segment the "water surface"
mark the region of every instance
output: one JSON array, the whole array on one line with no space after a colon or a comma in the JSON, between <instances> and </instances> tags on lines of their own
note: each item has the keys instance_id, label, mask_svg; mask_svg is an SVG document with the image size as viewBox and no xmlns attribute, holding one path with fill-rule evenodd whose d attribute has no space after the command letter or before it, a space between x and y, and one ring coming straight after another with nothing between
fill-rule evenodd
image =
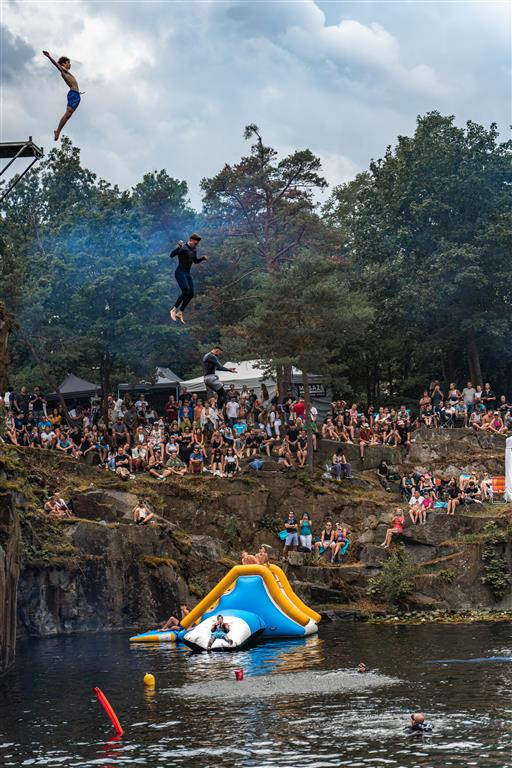
<instances>
[{"instance_id":1,"label":"water surface","mask_svg":"<svg viewBox=\"0 0 512 768\"><path fill-rule=\"evenodd\" d=\"M0 766L23 766L120 768L124 766L165 766L193 768L240 766L295 768L361 767L500 768L512 765L512 644L510 624L399 626L356 624L322 625L319 636L300 641L269 643L240 654L191 655L184 647L128 645L126 634L81 636L20 643L16 669L0 680ZM115 708L126 733L120 741L111 741L112 727L91 689L101 686ZM423 710L435 726L431 737L409 737L403 731L411 711ZM146 671L154 673L158 684L154 692L146 690L141 679ZM353 669L361 659L373 670L369 676L354 676ZM244 668L244 682L235 682L234 669Z\"/></svg>"}]
</instances>

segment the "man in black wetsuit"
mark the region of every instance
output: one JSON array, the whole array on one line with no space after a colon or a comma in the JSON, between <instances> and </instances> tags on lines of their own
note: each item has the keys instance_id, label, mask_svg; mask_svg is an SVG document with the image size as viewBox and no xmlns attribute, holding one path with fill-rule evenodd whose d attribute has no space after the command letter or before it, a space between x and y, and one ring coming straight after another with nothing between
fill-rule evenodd
<instances>
[{"instance_id":1,"label":"man in black wetsuit","mask_svg":"<svg viewBox=\"0 0 512 768\"><path fill-rule=\"evenodd\" d=\"M217 409L221 412L226 401L226 393L222 383L216 373L216 371L224 371L236 373L236 368L226 368L220 363L219 356L221 356L223 351L220 346L215 346L212 350L203 357L203 367L204 381L207 387L213 390L217 395Z\"/></svg>"},{"instance_id":2,"label":"man in black wetsuit","mask_svg":"<svg viewBox=\"0 0 512 768\"><path fill-rule=\"evenodd\" d=\"M199 263L207 260L207 256L198 257L196 251L201 238L198 234L193 233L185 244L180 239L177 246L170 254L170 258L178 257L179 262L175 274L176 280L181 290L181 292L174 306L170 311L170 316L173 321L179 320L184 324L183 312L194 295L194 286L190 271L193 263Z\"/></svg>"},{"instance_id":3,"label":"man in black wetsuit","mask_svg":"<svg viewBox=\"0 0 512 768\"><path fill-rule=\"evenodd\" d=\"M424 733L428 733L432 732L433 728L432 724L425 719L425 715L422 713L415 713L410 716L411 720L410 725L405 728L406 732L410 734Z\"/></svg>"}]
</instances>

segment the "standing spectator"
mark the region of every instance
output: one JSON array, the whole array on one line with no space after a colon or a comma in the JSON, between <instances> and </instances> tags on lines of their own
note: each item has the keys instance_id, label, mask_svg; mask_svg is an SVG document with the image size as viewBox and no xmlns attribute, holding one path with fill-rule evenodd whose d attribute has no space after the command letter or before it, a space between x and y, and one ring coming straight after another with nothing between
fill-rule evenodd
<instances>
[{"instance_id":1,"label":"standing spectator","mask_svg":"<svg viewBox=\"0 0 512 768\"><path fill-rule=\"evenodd\" d=\"M470 417L474 410L475 406L476 389L473 386L472 382L468 380L466 387L462 391L462 396L466 412L466 421L465 426L468 426L469 417Z\"/></svg>"},{"instance_id":2,"label":"standing spectator","mask_svg":"<svg viewBox=\"0 0 512 768\"><path fill-rule=\"evenodd\" d=\"M288 554L290 547L297 547L299 542L298 536L299 524L293 511L290 511L284 522L284 526L286 531L286 537L282 557L283 561L287 561Z\"/></svg>"},{"instance_id":3,"label":"standing spectator","mask_svg":"<svg viewBox=\"0 0 512 768\"><path fill-rule=\"evenodd\" d=\"M226 412L226 416L229 424L232 427L236 421L239 415L240 407L238 401L234 398L227 400L225 408Z\"/></svg>"},{"instance_id":4,"label":"standing spectator","mask_svg":"<svg viewBox=\"0 0 512 768\"><path fill-rule=\"evenodd\" d=\"M34 419L37 424L46 413L46 401L41 393L40 387L36 386L30 399L30 402L32 406L32 411Z\"/></svg>"},{"instance_id":5,"label":"standing spectator","mask_svg":"<svg viewBox=\"0 0 512 768\"><path fill-rule=\"evenodd\" d=\"M313 532L310 517L308 513L304 512L301 519L299 523L300 527L299 532L300 543L301 547L311 551L312 549Z\"/></svg>"},{"instance_id":6,"label":"standing spectator","mask_svg":"<svg viewBox=\"0 0 512 768\"><path fill-rule=\"evenodd\" d=\"M482 401L488 411L494 411L496 406L496 402L497 398L494 392L491 388L490 383L486 382L484 386L482 397Z\"/></svg>"}]
</instances>

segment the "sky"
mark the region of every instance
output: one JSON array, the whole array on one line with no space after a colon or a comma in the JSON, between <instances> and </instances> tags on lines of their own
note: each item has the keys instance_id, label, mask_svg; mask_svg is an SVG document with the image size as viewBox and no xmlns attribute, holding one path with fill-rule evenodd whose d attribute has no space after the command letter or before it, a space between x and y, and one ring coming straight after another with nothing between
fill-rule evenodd
<instances>
[{"instance_id":1,"label":"sky","mask_svg":"<svg viewBox=\"0 0 512 768\"><path fill-rule=\"evenodd\" d=\"M412 135L417 115L436 109L454 116L460 126L470 119L486 125L497 121L503 140L508 139L511 116L511 5L507 2L492 2L399 0L374 2L235 0L105 2L98 0L29 1L0 0L1 47L0 141L15 141L30 136L47 151L53 146L53 131L66 105L66 86L41 51L48 48L54 57L69 56L83 96L81 105L63 131L81 148L83 164L103 178L126 189L138 182L144 173L165 168L171 176L188 181L192 204L200 207L200 180L218 173L225 163L234 163L248 150L242 131L248 123L257 123L266 142L284 154L307 147L320 157L330 186L351 180L401 135Z\"/></svg>"}]
</instances>

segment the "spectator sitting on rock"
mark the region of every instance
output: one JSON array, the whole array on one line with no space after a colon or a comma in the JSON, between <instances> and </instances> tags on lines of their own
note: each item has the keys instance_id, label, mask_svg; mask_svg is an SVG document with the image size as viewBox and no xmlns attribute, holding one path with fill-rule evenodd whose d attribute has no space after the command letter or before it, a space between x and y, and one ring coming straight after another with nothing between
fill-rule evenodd
<instances>
[{"instance_id":1,"label":"spectator sitting on rock","mask_svg":"<svg viewBox=\"0 0 512 768\"><path fill-rule=\"evenodd\" d=\"M49 515L51 517L57 518L72 517L71 511L62 497L56 492L50 498L44 505L44 509Z\"/></svg>"},{"instance_id":2,"label":"spectator sitting on rock","mask_svg":"<svg viewBox=\"0 0 512 768\"><path fill-rule=\"evenodd\" d=\"M306 463L308 454L307 441L307 435L304 429L299 434L297 441L297 460L299 467L303 468Z\"/></svg>"},{"instance_id":3,"label":"spectator sitting on rock","mask_svg":"<svg viewBox=\"0 0 512 768\"><path fill-rule=\"evenodd\" d=\"M347 460L343 451L338 450L333 454L332 459L331 472L336 471L336 480L341 481L343 476L347 479L352 479L351 472L351 464Z\"/></svg>"},{"instance_id":4,"label":"spectator sitting on rock","mask_svg":"<svg viewBox=\"0 0 512 768\"><path fill-rule=\"evenodd\" d=\"M381 545L382 547L387 548L390 546L393 536L398 535L403 533L405 522L405 518L402 510L400 507L396 507L391 523L391 527L387 529L386 535L384 541Z\"/></svg>"},{"instance_id":5,"label":"spectator sitting on rock","mask_svg":"<svg viewBox=\"0 0 512 768\"><path fill-rule=\"evenodd\" d=\"M138 525L146 525L155 518L154 514L149 508L147 504L143 499L139 499L136 505L132 511L132 517L134 522Z\"/></svg>"},{"instance_id":6,"label":"spectator sitting on rock","mask_svg":"<svg viewBox=\"0 0 512 768\"><path fill-rule=\"evenodd\" d=\"M481 504L481 493L480 489L477 484L475 479L470 479L464 489L464 493L462 501L465 504Z\"/></svg>"},{"instance_id":7,"label":"spectator sitting on rock","mask_svg":"<svg viewBox=\"0 0 512 768\"><path fill-rule=\"evenodd\" d=\"M199 444L195 444L189 458L189 470L191 474L196 475L201 474L202 470L203 471L205 459L205 450Z\"/></svg>"},{"instance_id":8,"label":"spectator sitting on rock","mask_svg":"<svg viewBox=\"0 0 512 768\"><path fill-rule=\"evenodd\" d=\"M447 515L454 515L456 507L461 503L464 496L464 492L459 489L454 478L449 483L447 489L448 496L448 500Z\"/></svg>"},{"instance_id":9,"label":"spectator sitting on rock","mask_svg":"<svg viewBox=\"0 0 512 768\"><path fill-rule=\"evenodd\" d=\"M368 422L363 421L359 430L359 451L360 461L364 462L365 447L368 446L377 444L377 440L376 440L373 432L370 428Z\"/></svg>"},{"instance_id":10,"label":"spectator sitting on rock","mask_svg":"<svg viewBox=\"0 0 512 768\"><path fill-rule=\"evenodd\" d=\"M290 511L284 522L284 527L286 531L286 537L282 557L283 561L287 561L288 553L291 547L297 547L299 543L298 532L299 525L294 512Z\"/></svg>"},{"instance_id":11,"label":"spectator sitting on rock","mask_svg":"<svg viewBox=\"0 0 512 768\"><path fill-rule=\"evenodd\" d=\"M171 475L183 476L183 475L187 474L187 468L184 462L180 459L176 450L171 450L170 456L166 462L165 467L160 476L159 479L163 480L167 477Z\"/></svg>"},{"instance_id":12,"label":"spectator sitting on rock","mask_svg":"<svg viewBox=\"0 0 512 768\"><path fill-rule=\"evenodd\" d=\"M278 463L284 465L288 469L292 467L292 456L289 444L288 439L285 435L281 445L278 450Z\"/></svg>"},{"instance_id":13,"label":"spectator sitting on rock","mask_svg":"<svg viewBox=\"0 0 512 768\"><path fill-rule=\"evenodd\" d=\"M423 525L423 510L424 512L423 503L424 499L419 490L415 489L412 493L411 497L409 501L409 516L413 524L419 523ZM426 519L426 512L425 514L425 521Z\"/></svg>"},{"instance_id":14,"label":"spectator sitting on rock","mask_svg":"<svg viewBox=\"0 0 512 768\"><path fill-rule=\"evenodd\" d=\"M146 469L149 473L155 477L159 477L161 472L164 467L162 452L162 448L161 444L149 449L149 456Z\"/></svg>"},{"instance_id":15,"label":"spectator sitting on rock","mask_svg":"<svg viewBox=\"0 0 512 768\"><path fill-rule=\"evenodd\" d=\"M348 535L348 530L339 522L335 525L334 538L330 545L331 549L331 563L336 562L340 554L345 554L349 542Z\"/></svg>"},{"instance_id":16,"label":"spectator sitting on rock","mask_svg":"<svg viewBox=\"0 0 512 768\"><path fill-rule=\"evenodd\" d=\"M480 484L480 490L482 501L493 501L493 488L492 479L486 471L483 475L482 480Z\"/></svg>"},{"instance_id":17,"label":"spectator sitting on rock","mask_svg":"<svg viewBox=\"0 0 512 768\"><path fill-rule=\"evenodd\" d=\"M330 546L334 539L334 532L333 525L331 521L326 521L324 527L321 532L319 540L315 542L314 548L317 555L318 556L322 554L326 551L330 551Z\"/></svg>"},{"instance_id":18,"label":"spectator sitting on rock","mask_svg":"<svg viewBox=\"0 0 512 768\"><path fill-rule=\"evenodd\" d=\"M228 477L233 479L240 467L239 464L239 459L233 447L229 446L224 457L223 464L223 473Z\"/></svg>"},{"instance_id":19,"label":"spectator sitting on rock","mask_svg":"<svg viewBox=\"0 0 512 768\"><path fill-rule=\"evenodd\" d=\"M493 418L489 424L488 431L492 433L501 435L507 433L507 428L506 428L502 419L498 411L494 411Z\"/></svg>"}]
</instances>

